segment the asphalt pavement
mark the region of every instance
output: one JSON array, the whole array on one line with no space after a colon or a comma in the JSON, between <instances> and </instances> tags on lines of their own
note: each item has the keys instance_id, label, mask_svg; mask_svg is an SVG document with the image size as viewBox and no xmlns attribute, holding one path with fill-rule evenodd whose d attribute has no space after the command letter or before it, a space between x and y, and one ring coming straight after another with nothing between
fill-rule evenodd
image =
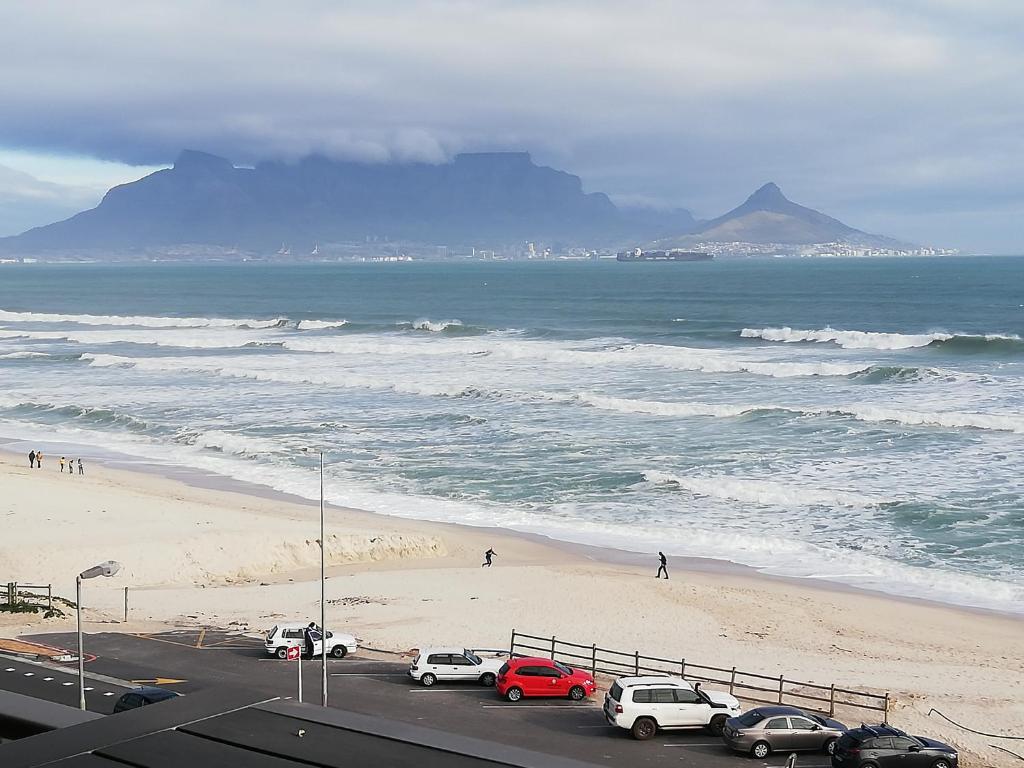
<instances>
[{"instance_id":1,"label":"asphalt pavement","mask_svg":"<svg viewBox=\"0 0 1024 768\"><path fill-rule=\"evenodd\" d=\"M513 704L499 697L494 689L470 683L440 684L425 689L408 678L408 660L383 660L364 650L341 660L328 660L330 706L388 718L594 763L643 766L692 765L713 768L776 768L785 764L787 754L773 755L763 762L728 752L717 738L702 730L664 732L649 741L637 742L624 731L607 725L602 714L603 690L587 701L532 699ZM87 706L93 711L109 713L125 685L156 684L185 694L221 686L243 687L265 696L296 697L298 663L274 659L265 652L261 641L233 631L198 628L142 635L107 632L85 635L86 653L96 657L87 663ZM63 672L29 663L0 658L0 688L77 706L77 668L72 664ZM302 660L304 701L320 702L321 660ZM75 648L75 634L32 635L23 639L61 648ZM797 768L828 768L830 762L824 754L802 754Z\"/></svg>"}]
</instances>

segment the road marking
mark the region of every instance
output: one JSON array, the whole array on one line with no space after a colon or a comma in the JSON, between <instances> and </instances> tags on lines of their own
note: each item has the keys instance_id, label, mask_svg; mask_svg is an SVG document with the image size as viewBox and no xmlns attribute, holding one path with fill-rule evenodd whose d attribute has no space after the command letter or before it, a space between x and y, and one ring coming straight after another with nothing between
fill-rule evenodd
<instances>
[{"instance_id":1,"label":"road marking","mask_svg":"<svg viewBox=\"0 0 1024 768\"><path fill-rule=\"evenodd\" d=\"M551 709L571 710L574 712L582 712L595 711L597 707L579 707L576 705L534 705L534 703L529 703L529 705L517 705L510 701L501 705L479 705L483 710L535 710L544 707Z\"/></svg>"},{"instance_id":2,"label":"road marking","mask_svg":"<svg viewBox=\"0 0 1024 768\"><path fill-rule=\"evenodd\" d=\"M46 677L42 679L45 681L51 681L55 678L51 677Z\"/></svg>"},{"instance_id":3,"label":"road marking","mask_svg":"<svg viewBox=\"0 0 1024 768\"><path fill-rule=\"evenodd\" d=\"M115 695L113 692L106 692L103 694L105 697L109 697Z\"/></svg>"},{"instance_id":4,"label":"road marking","mask_svg":"<svg viewBox=\"0 0 1024 768\"><path fill-rule=\"evenodd\" d=\"M161 685L178 684L187 682L187 680L179 679L157 677L152 679L132 680L130 682L138 684Z\"/></svg>"},{"instance_id":5,"label":"road marking","mask_svg":"<svg viewBox=\"0 0 1024 768\"><path fill-rule=\"evenodd\" d=\"M26 672L24 673L23 673L25 677L30 677L34 676L35 673L33 672Z\"/></svg>"},{"instance_id":6,"label":"road marking","mask_svg":"<svg viewBox=\"0 0 1024 768\"><path fill-rule=\"evenodd\" d=\"M347 672L342 673L330 673L330 676L345 676L368 677L394 677L405 678L408 676L400 673L369 673Z\"/></svg>"},{"instance_id":7,"label":"road marking","mask_svg":"<svg viewBox=\"0 0 1024 768\"><path fill-rule=\"evenodd\" d=\"M440 689L434 688L420 687L418 688L412 688L408 689L409 692L424 693L456 692L467 692L479 693L484 692L478 689L470 688Z\"/></svg>"},{"instance_id":8,"label":"road marking","mask_svg":"<svg viewBox=\"0 0 1024 768\"><path fill-rule=\"evenodd\" d=\"M6 668L5 671L8 672L13 672L17 670L14 668Z\"/></svg>"},{"instance_id":9,"label":"road marking","mask_svg":"<svg viewBox=\"0 0 1024 768\"><path fill-rule=\"evenodd\" d=\"M692 743L667 743L662 745L665 747L676 747L683 748L699 746L722 746L722 742L694 742ZM810 766L801 766L801 768L813 768Z\"/></svg>"},{"instance_id":10,"label":"road marking","mask_svg":"<svg viewBox=\"0 0 1024 768\"><path fill-rule=\"evenodd\" d=\"M61 683L64 686L69 686L74 685L74 683L70 681L69 681Z\"/></svg>"},{"instance_id":11,"label":"road marking","mask_svg":"<svg viewBox=\"0 0 1024 768\"><path fill-rule=\"evenodd\" d=\"M582 725L576 726L577 728L584 729L610 728L617 727L610 725L605 724L601 725Z\"/></svg>"},{"instance_id":12,"label":"road marking","mask_svg":"<svg viewBox=\"0 0 1024 768\"><path fill-rule=\"evenodd\" d=\"M95 689L92 687L88 687L88 686L83 689L86 691L92 691Z\"/></svg>"}]
</instances>

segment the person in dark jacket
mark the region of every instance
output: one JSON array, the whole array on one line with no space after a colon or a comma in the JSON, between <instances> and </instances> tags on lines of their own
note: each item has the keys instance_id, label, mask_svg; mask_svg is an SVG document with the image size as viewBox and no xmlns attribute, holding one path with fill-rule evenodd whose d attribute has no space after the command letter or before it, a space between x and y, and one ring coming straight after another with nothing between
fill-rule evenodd
<instances>
[{"instance_id":1,"label":"person in dark jacket","mask_svg":"<svg viewBox=\"0 0 1024 768\"><path fill-rule=\"evenodd\" d=\"M28 455L30 463L30 468L34 468L36 455L35 451L31 450Z\"/></svg>"},{"instance_id":2,"label":"person in dark jacket","mask_svg":"<svg viewBox=\"0 0 1024 768\"><path fill-rule=\"evenodd\" d=\"M659 551L660 566L657 573L656 578L660 578L663 572L666 580L669 578L667 570L667 558L663 552Z\"/></svg>"},{"instance_id":3,"label":"person in dark jacket","mask_svg":"<svg viewBox=\"0 0 1024 768\"><path fill-rule=\"evenodd\" d=\"M304 631L305 651L306 655L310 657L314 656L314 634L316 627L315 622L310 622Z\"/></svg>"}]
</instances>

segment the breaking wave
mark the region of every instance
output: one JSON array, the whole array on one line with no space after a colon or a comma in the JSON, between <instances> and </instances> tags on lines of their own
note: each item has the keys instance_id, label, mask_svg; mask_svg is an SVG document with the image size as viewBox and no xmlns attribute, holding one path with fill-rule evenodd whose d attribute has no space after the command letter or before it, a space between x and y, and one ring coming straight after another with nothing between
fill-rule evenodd
<instances>
[{"instance_id":1,"label":"breaking wave","mask_svg":"<svg viewBox=\"0 0 1024 768\"><path fill-rule=\"evenodd\" d=\"M898 350L941 345L976 350L983 349L991 344L1024 350L1024 340L1016 334L990 334L980 335L939 332L920 334L906 334L834 329L830 327L814 330L795 329L790 327L758 328L743 328L740 332L741 338L755 338L767 341L787 343L812 342L817 343L833 343L843 348L856 349Z\"/></svg>"},{"instance_id":2,"label":"breaking wave","mask_svg":"<svg viewBox=\"0 0 1024 768\"><path fill-rule=\"evenodd\" d=\"M348 325L348 320L325 321L317 320L299 320L296 326L297 330L325 330L338 329Z\"/></svg>"},{"instance_id":3,"label":"breaking wave","mask_svg":"<svg viewBox=\"0 0 1024 768\"><path fill-rule=\"evenodd\" d=\"M49 357L48 353L29 351L19 351L0 354L0 360L24 359L44 357Z\"/></svg>"},{"instance_id":4,"label":"breaking wave","mask_svg":"<svg viewBox=\"0 0 1024 768\"><path fill-rule=\"evenodd\" d=\"M739 478L725 475L709 477L690 477L654 470L649 470L642 473L644 480L650 483L669 486L688 491L696 495L762 505L790 507L794 506L863 507L892 503L891 500L876 500L861 495L832 490L803 488L770 481Z\"/></svg>"},{"instance_id":5,"label":"breaking wave","mask_svg":"<svg viewBox=\"0 0 1024 768\"><path fill-rule=\"evenodd\" d=\"M69 323L98 326L130 326L154 328L239 328L260 329L282 327L289 321L281 317L270 319L246 319L186 317L135 316L14 312L0 309L0 322L61 323Z\"/></svg>"}]
</instances>

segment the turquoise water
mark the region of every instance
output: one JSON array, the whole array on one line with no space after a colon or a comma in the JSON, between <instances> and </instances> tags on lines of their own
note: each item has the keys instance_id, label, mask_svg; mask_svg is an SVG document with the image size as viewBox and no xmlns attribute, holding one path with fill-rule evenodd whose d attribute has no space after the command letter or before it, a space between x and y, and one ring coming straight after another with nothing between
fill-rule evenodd
<instances>
[{"instance_id":1,"label":"turquoise water","mask_svg":"<svg viewBox=\"0 0 1024 768\"><path fill-rule=\"evenodd\" d=\"M101 445L147 459L201 468L313 498L318 492L317 473L303 445L326 450L330 500L396 515L509 527L587 543L726 559L780 574L819 577L900 594L1024 613L1024 258L889 260L760 260L682 264L552 263L393 264L281 266L3 266L0 274L0 435Z\"/></svg>"}]
</instances>

